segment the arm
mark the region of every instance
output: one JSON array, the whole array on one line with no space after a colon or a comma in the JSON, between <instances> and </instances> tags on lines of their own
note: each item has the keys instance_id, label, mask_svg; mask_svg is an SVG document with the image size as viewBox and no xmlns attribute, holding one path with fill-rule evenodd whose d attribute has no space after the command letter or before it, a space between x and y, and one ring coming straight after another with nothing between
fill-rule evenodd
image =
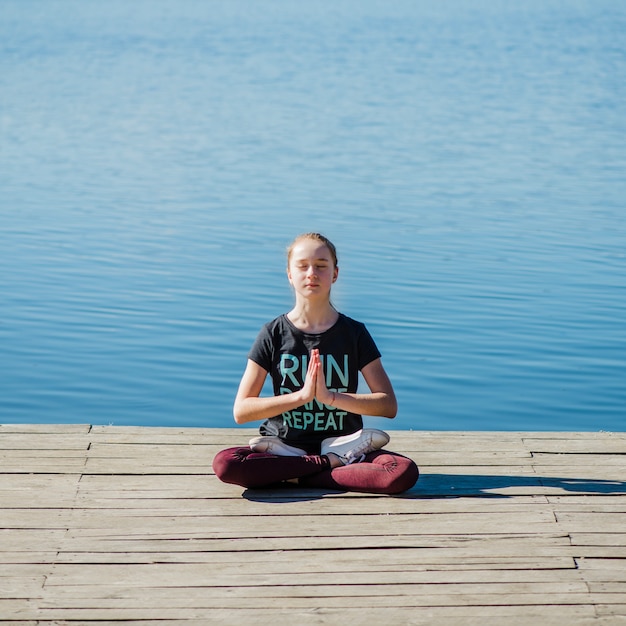
<instances>
[{"instance_id":1,"label":"arm","mask_svg":"<svg viewBox=\"0 0 626 626\"><path fill-rule=\"evenodd\" d=\"M391 382L383 366L380 357L370 363L362 369L362 374L370 390L369 394L357 394L333 392L327 389L323 376L317 377L316 392L317 399L326 404L342 410L365 415L393 418L397 413L397 402Z\"/></svg>"},{"instance_id":2,"label":"arm","mask_svg":"<svg viewBox=\"0 0 626 626\"><path fill-rule=\"evenodd\" d=\"M233 411L235 422L241 424L266 419L296 408L312 400L315 395L315 386L320 365L319 360L311 359L308 368L304 386L296 392L277 396L259 397L267 375L267 371L250 359L241 380L234 404Z\"/></svg>"}]
</instances>

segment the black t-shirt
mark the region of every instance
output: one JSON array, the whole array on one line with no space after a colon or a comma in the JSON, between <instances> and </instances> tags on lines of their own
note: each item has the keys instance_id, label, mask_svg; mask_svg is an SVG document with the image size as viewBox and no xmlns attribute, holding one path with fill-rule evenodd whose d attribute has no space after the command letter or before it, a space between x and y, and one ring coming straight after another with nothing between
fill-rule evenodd
<instances>
[{"instance_id":1,"label":"black t-shirt","mask_svg":"<svg viewBox=\"0 0 626 626\"><path fill-rule=\"evenodd\" d=\"M332 391L353 393L357 391L359 370L381 356L377 346L363 323L340 314L337 322L328 330L319 334L309 334L298 329L283 315L264 325L247 356L270 374L275 395L291 393L300 389L304 383L311 349L318 348L327 387ZM260 428L261 434L276 435L287 442L310 452L318 452L321 441L326 438L352 433L363 427L362 416L322 404L315 399L313 401L265 421Z\"/></svg>"}]
</instances>

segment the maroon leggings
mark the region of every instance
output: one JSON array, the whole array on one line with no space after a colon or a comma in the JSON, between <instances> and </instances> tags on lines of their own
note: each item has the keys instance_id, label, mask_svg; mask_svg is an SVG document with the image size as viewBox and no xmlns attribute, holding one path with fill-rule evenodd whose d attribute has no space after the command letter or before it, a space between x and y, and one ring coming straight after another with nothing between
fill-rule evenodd
<instances>
[{"instance_id":1,"label":"maroon leggings","mask_svg":"<svg viewBox=\"0 0 626 626\"><path fill-rule=\"evenodd\" d=\"M394 494L403 492L411 488L417 481L419 474L418 467L411 459L389 451L380 450L367 454L364 461L332 469L327 456L313 455L288 457L254 452L249 447L235 447L220 451L213 460L213 468L219 480L248 488L257 488L270 487L288 480L298 479L298 484L305 487L369 493Z\"/></svg>"}]
</instances>

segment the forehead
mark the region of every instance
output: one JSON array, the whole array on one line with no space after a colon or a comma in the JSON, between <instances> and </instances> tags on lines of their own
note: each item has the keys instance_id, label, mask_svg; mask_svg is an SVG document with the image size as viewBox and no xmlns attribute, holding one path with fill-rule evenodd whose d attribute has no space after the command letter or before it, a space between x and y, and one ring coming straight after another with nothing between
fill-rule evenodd
<instances>
[{"instance_id":1,"label":"forehead","mask_svg":"<svg viewBox=\"0 0 626 626\"><path fill-rule=\"evenodd\" d=\"M330 261L333 259L329 249L324 243L311 239L302 239L295 244L292 250L291 261L304 260L323 260Z\"/></svg>"}]
</instances>

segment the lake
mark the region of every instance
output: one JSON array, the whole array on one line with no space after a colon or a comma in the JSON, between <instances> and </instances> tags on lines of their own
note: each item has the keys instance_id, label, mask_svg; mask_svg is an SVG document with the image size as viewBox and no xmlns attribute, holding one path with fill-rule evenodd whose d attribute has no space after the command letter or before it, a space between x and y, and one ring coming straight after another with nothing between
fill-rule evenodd
<instances>
[{"instance_id":1,"label":"lake","mask_svg":"<svg viewBox=\"0 0 626 626\"><path fill-rule=\"evenodd\" d=\"M340 275L332 296L338 310L366 323L377 342L399 398L399 415L394 421L368 418L368 425L389 429L442 430L623 430L626 425L626 3L603 0L463 0L427 1L322 0L304 4L285 0L135 1L3 0L0 13L0 423L78 423L159 426L232 426L232 403L249 348L262 324L292 307L292 296L285 274L285 248L298 232L321 231L338 246Z\"/></svg>"}]
</instances>

